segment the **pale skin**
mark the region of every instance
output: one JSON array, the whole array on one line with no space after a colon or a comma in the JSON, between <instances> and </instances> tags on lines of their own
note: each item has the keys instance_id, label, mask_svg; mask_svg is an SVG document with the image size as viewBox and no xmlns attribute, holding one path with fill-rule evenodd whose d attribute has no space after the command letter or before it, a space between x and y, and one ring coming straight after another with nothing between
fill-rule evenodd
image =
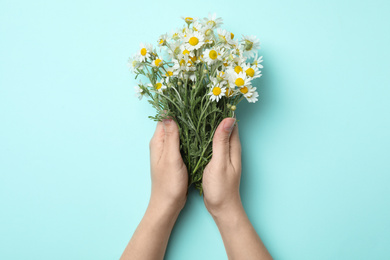
<instances>
[{"instance_id":1,"label":"pale skin","mask_svg":"<svg viewBox=\"0 0 390 260\"><path fill-rule=\"evenodd\" d=\"M150 156L152 185L150 201L144 216L123 253L120 259L145 260L163 259L171 232L176 220L186 201L188 178L187 169L181 157L179 149L180 144L178 128L174 120L169 119L157 123L156 130L150 142ZM226 118L220 124L215 132L213 140L213 155L203 174L203 180L204 202L207 209L213 218L222 236L228 259L273 259L270 255L248 218L242 205L239 189L241 174L241 148L237 126L234 118Z\"/></svg>"}]
</instances>

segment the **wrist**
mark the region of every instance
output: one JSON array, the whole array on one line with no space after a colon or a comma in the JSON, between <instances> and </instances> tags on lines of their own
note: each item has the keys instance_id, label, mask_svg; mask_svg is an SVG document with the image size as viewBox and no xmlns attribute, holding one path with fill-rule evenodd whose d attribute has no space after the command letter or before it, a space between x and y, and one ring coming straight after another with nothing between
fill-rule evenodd
<instances>
[{"instance_id":1,"label":"wrist","mask_svg":"<svg viewBox=\"0 0 390 260\"><path fill-rule=\"evenodd\" d=\"M213 218L216 220L231 216L244 211L241 201L240 197L236 197L238 198L233 198L224 203L219 204L207 207L206 205L206 207Z\"/></svg>"},{"instance_id":2,"label":"wrist","mask_svg":"<svg viewBox=\"0 0 390 260\"><path fill-rule=\"evenodd\" d=\"M178 215L184 206L185 204L185 198L183 199L171 199L163 198L160 196L154 196L152 195L149 202L148 209L158 211L165 215L169 215L171 216Z\"/></svg>"}]
</instances>

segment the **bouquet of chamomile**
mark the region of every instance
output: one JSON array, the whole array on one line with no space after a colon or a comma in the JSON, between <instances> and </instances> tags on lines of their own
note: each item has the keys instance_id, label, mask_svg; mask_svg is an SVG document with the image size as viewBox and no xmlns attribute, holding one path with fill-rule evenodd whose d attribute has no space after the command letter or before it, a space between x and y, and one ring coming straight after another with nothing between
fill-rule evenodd
<instances>
[{"instance_id":1,"label":"bouquet of chamomile","mask_svg":"<svg viewBox=\"0 0 390 260\"><path fill-rule=\"evenodd\" d=\"M158 52L154 46L141 43L138 51L129 61L129 65L136 78L141 75L150 83L139 83L135 88L136 94L140 100L146 95L148 101L156 110L156 115L149 118L158 121L171 117L178 124L180 133L180 149L183 160L187 167L189 176L189 185L194 185L202 194L202 173L212 156L212 141L214 133L219 123L226 117L233 117L238 104L244 100L254 104L258 99L256 88L252 86L252 80L261 77L262 57L258 57L257 52L260 47L260 41L254 36L243 36L241 40L237 40L232 32L220 28L223 19L209 14L208 18L200 19L189 17L182 17L185 23L182 28L162 35L157 40Z\"/></svg>"}]
</instances>

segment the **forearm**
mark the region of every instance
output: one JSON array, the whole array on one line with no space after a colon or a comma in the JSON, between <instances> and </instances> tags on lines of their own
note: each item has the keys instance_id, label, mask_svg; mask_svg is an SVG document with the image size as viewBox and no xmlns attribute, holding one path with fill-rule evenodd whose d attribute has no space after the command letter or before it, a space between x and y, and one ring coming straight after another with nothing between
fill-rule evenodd
<instances>
[{"instance_id":1,"label":"forearm","mask_svg":"<svg viewBox=\"0 0 390 260\"><path fill-rule=\"evenodd\" d=\"M163 259L171 231L179 214L179 211L168 208L164 206L157 205L151 202L148 207L145 214L122 255L121 260L129 259L134 260L140 259L144 260L153 259Z\"/></svg>"},{"instance_id":2,"label":"forearm","mask_svg":"<svg viewBox=\"0 0 390 260\"><path fill-rule=\"evenodd\" d=\"M230 260L239 259L273 259L270 255L249 220L241 203L237 203L237 204L227 208L222 212L212 215L218 227L222 237L228 257Z\"/></svg>"}]
</instances>

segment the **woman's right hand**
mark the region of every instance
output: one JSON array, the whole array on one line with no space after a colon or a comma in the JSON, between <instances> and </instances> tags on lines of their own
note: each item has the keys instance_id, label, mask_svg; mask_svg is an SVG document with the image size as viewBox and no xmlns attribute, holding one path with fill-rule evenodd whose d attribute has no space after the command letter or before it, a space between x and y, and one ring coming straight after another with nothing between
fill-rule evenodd
<instances>
[{"instance_id":1,"label":"woman's right hand","mask_svg":"<svg viewBox=\"0 0 390 260\"><path fill-rule=\"evenodd\" d=\"M203 174L203 186L205 206L212 216L224 213L225 211L229 211L236 207L241 207L241 201L239 191L241 172L241 147L239 137L238 128L235 122L237 121L233 118L225 118L219 125L216 130L213 139L213 153L211 161L206 167Z\"/></svg>"}]
</instances>

